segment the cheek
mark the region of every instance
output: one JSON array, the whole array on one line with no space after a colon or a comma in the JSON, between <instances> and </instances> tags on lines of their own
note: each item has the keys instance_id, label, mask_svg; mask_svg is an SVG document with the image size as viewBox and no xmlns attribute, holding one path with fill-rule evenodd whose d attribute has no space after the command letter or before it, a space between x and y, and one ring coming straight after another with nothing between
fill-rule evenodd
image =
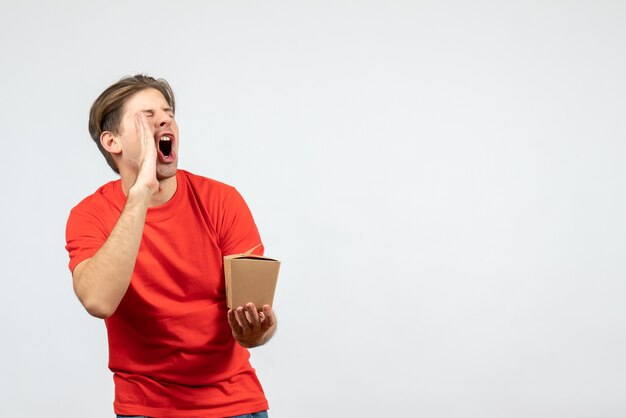
<instances>
[{"instance_id":1,"label":"cheek","mask_svg":"<svg viewBox=\"0 0 626 418\"><path fill-rule=\"evenodd\" d=\"M123 147L123 152L127 160L132 161L137 160L141 152L141 147L140 142L135 136L125 135L122 143Z\"/></svg>"},{"instance_id":2,"label":"cheek","mask_svg":"<svg viewBox=\"0 0 626 418\"><path fill-rule=\"evenodd\" d=\"M174 123L171 128L174 133L176 138L177 138L176 145L177 148L180 139L179 135L179 131L178 126Z\"/></svg>"}]
</instances>

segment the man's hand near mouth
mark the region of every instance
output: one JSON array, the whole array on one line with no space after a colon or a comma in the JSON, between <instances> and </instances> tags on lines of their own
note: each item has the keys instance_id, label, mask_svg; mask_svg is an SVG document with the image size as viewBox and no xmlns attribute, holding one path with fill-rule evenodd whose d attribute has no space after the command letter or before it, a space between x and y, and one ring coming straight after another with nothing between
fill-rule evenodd
<instances>
[{"instance_id":1,"label":"man's hand near mouth","mask_svg":"<svg viewBox=\"0 0 626 418\"><path fill-rule=\"evenodd\" d=\"M150 197L159 191L159 183L156 176L156 169L157 153L155 140L146 118L142 112L138 112L135 118L135 124L141 147L141 152L139 172L136 181L129 191L130 196L131 190L140 187L145 187L150 192Z\"/></svg>"}]
</instances>

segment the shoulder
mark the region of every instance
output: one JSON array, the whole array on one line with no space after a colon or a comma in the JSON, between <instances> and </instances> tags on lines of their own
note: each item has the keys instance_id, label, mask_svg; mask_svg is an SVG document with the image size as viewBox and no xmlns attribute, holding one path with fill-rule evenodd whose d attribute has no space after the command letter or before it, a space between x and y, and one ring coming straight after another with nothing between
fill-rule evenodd
<instances>
[{"instance_id":1,"label":"shoulder","mask_svg":"<svg viewBox=\"0 0 626 418\"><path fill-rule=\"evenodd\" d=\"M184 170L179 170L179 174L184 181L196 192L200 195L209 198L214 199L216 198L220 200L227 198L232 195L237 193L235 187L217 180L188 172Z\"/></svg>"},{"instance_id":2,"label":"shoulder","mask_svg":"<svg viewBox=\"0 0 626 418\"><path fill-rule=\"evenodd\" d=\"M244 209L249 210L247 204L242 196L234 186L209 178L191 173L183 170L179 170L179 180L184 179L190 196L208 210L215 216L219 216L236 213Z\"/></svg>"},{"instance_id":3,"label":"shoulder","mask_svg":"<svg viewBox=\"0 0 626 418\"><path fill-rule=\"evenodd\" d=\"M179 174L189 182L197 185L201 185L205 187L209 187L219 189L233 189L234 187L220 181L210 178L192 173L188 171L179 169Z\"/></svg>"},{"instance_id":4,"label":"shoulder","mask_svg":"<svg viewBox=\"0 0 626 418\"><path fill-rule=\"evenodd\" d=\"M123 209L124 199L121 189L120 179L105 184L97 189L94 193L86 197L73 207L70 213L70 218L73 216L80 216L91 215L104 218L119 212Z\"/></svg>"}]
</instances>

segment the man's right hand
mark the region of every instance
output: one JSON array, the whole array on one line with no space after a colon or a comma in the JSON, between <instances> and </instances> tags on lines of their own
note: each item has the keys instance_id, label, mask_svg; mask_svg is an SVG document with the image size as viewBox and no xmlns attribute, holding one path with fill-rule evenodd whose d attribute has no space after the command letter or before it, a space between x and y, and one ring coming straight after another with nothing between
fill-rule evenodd
<instances>
[{"instance_id":1,"label":"man's right hand","mask_svg":"<svg viewBox=\"0 0 626 418\"><path fill-rule=\"evenodd\" d=\"M139 166L139 171L135 182L129 191L129 195L133 190L142 189L148 190L150 197L159 191L159 182L156 175L156 171L157 153L154 135L143 112L138 112L135 116L135 125L141 148Z\"/></svg>"}]
</instances>

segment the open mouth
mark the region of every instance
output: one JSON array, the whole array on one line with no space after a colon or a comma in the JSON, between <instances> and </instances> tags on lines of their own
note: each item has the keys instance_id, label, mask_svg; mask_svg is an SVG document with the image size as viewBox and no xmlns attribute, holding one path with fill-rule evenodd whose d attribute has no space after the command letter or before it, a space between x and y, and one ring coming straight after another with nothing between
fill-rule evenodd
<instances>
[{"instance_id":1,"label":"open mouth","mask_svg":"<svg viewBox=\"0 0 626 418\"><path fill-rule=\"evenodd\" d=\"M162 136L159 141L159 149L161 152L165 157L169 157L172 151L172 138L168 136Z\"/></svg>"}]
</instances>

